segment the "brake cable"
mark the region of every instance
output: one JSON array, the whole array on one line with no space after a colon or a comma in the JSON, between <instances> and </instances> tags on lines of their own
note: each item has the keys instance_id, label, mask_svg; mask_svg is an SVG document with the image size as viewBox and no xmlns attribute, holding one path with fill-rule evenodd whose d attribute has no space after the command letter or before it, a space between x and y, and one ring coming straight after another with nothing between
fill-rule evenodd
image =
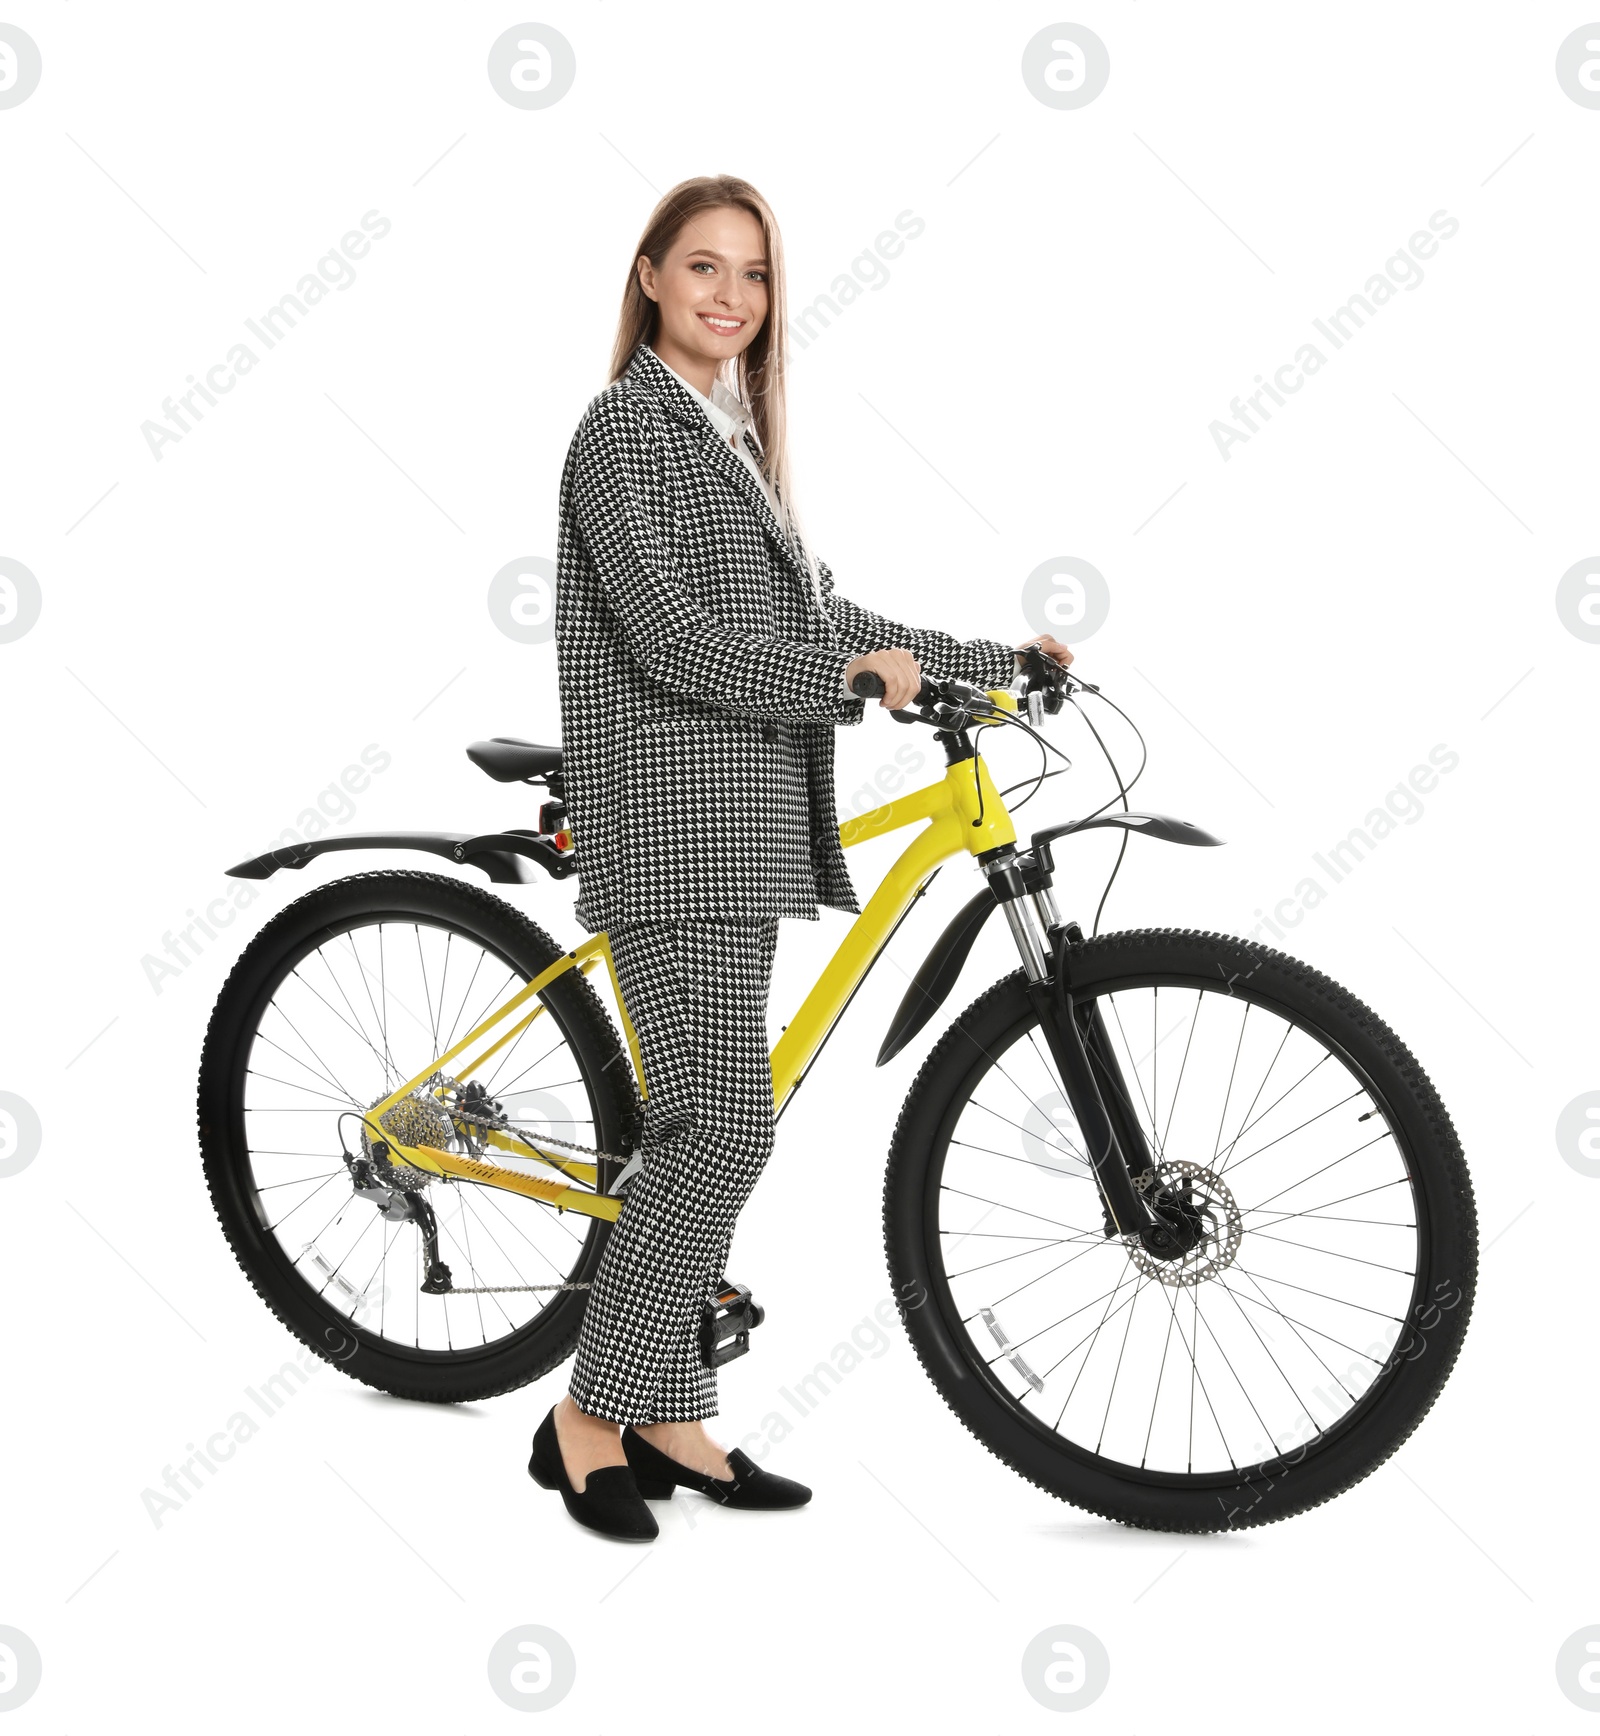
<instances>
[{"instance_id":1,"label":"brake cable","mask_svg":"<svg viewBox=\"0 0 1600 1736\"><path fill-rule=\"evenodd\" d=\"M1110 768L1124 812L1131 812L1128 794L1143 775L1148 765L1148 744L1134 721L1096 685L1080 682L1064 696L1086 725ZM1140 765L1131 779L1124 783L1120 769L1100 733L1086 713L1077 703L1076 695L1081 692L1092 693L1121 717L1133 731L1141 747ZM1036 793L1044 780L1071 768L1071 759L1030 725L1014 714L997 713L987 721L977 724L973 743L983 729L1002 723L1020 728L1041 746L1041 767L1048 765L1048 753L1054 753L1066 762L1061 768L1042 770L1032 779L1024 779L998 793L1005 795L1031 781L1034 787L1015 807L1019 808ZM1097 936L1104 908L1123 861L1129 834L1124 827L1116 858L1097 906L1091 932ZM978 754L974 746L975 781L979 802L977 824L982 823L983 793L976 769ZM1111 798L1082 818L1088 821L1107 811L1118 798Z\"/></svg>"}]
</instances>

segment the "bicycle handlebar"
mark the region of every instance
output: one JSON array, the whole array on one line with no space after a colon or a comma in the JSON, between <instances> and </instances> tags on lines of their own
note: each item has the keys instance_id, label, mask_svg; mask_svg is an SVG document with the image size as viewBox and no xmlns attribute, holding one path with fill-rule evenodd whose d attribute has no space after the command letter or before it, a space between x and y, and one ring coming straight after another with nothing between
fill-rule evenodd
<instances>
[{"instance_id":1,"label":"bicycle handlebar","mask_svg":"<svg viewBox=\"0 0 1600 1736\"><path fill-rule=\"evenodd\" d=\"M928 716L917 716L918 712L929 713L936 706L954 697L947 683L934 680L923 673L918 691L907 708L891 709L890 715L901 721L932 721ZM870 670L863 670L853 678L850 685L852 693L864 699L880 698L886 693L886 684L881 676Z\"/></svg>"},{"instance_id":2,"label":"bicycle handlebar","mask_svg":"<svg viewBox=\"0 0 1600 1736\"><path fill-rule=\"evenodd\" d=\"M1020 674L1025 677L1025 694L1042 693L1045 710L1053 713L1059 710L1065 695L1080 686L1092 686L1071 675L1067 668L1048 657L1035 645L1026 649ZM926 713L942 703L960 704L976 692L965 683L935 681L924 673L918 693L910 705ZM850 691L862 699L881 698L887 690L883 678L874 671L862 670L851 679ZM910 709L897 709L891 714L903 721L932 721L928 718L915 718Z\"/></svg>"}]
</instances>

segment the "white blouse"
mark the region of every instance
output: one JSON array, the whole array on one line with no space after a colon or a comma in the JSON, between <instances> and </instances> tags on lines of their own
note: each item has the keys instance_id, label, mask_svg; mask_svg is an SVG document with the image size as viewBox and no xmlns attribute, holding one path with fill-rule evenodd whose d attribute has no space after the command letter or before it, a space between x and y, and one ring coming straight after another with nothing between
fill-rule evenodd
<instances>
[{"instance_id":1,"label":"white blouse","mask_svg":"<svg viewBox=\"0 0 1600 1736\"><path fill-rule=\"evenodd\" d=\"M691 393L726 444L731 445L762 489L775 519L782 526L782 521L776 494L743 439L745 431L753 427L753 419L743 402L719 380L715 381L709 398L663 361L662 365Z\"/></svg>"}]
</instances>

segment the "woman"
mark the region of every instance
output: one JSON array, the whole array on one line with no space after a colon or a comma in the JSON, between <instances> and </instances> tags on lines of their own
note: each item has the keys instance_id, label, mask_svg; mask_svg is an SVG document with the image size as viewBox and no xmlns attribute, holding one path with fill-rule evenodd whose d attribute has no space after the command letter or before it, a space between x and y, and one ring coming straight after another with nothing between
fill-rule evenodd
<instances>
[{"instance_id":1,"label":"woman","mask_svg":"<svg viewBox=\"0 0 1600 1736\"><path fill-rule=\"evenodd\" d=\"M580 922L607 935L639 1042L648 1097L632 1186L592 1283L569 1390L539 1426L530 1470L584 1525L613 1536L648 1540L659 1530L644 1500L690 1486L738 1509L800 1506L811 1491L714 1442L703 1422L717 1412L715 1374L698 1347L702 1307L724 1273L734 1221L771 1151L775 1126L765 1010L779 917L818 920L818 905L859 912L838 837L833 784L833 729L865 714L848 683L864 670L883 678L883 708L914 700L923 671L998 688L1017 672L1012 646L901 626L839 597L800 533L789 484L782 335L787 326L780 235L768 205L746 181L720 175L683 182L662 198L634 252L608 386L588 405L562 475L556 618L566 797L578 851ZM1065 664L1072 653L1049 637L1029 640Z\"/></svg>"}]
</instances>

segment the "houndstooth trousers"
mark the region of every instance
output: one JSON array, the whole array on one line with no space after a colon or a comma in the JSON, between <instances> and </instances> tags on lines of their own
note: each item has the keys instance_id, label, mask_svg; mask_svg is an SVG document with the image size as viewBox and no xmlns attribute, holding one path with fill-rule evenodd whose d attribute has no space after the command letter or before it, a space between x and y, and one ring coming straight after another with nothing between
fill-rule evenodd
<instances>
[{"instance_id":1,"label":"houndstooth trousers","mask_svg":"<svg viewBox=\"0 0 1600 1736\"><path fill-rule=\"evenodd\" d=\"M773 1150L775 1117L766 1013L779 920L773 917L749 920L654 920L619 923L607 931L621 989L638 1037L647 1092L636 1172L592 1282L568 1391L580 1409L592 1415L635 1424L703 1419L717 1414L716 1370L703 1364L698 1336L703 1304L725 1271L735 1219Z\"/></svg>"}]
</instances>

